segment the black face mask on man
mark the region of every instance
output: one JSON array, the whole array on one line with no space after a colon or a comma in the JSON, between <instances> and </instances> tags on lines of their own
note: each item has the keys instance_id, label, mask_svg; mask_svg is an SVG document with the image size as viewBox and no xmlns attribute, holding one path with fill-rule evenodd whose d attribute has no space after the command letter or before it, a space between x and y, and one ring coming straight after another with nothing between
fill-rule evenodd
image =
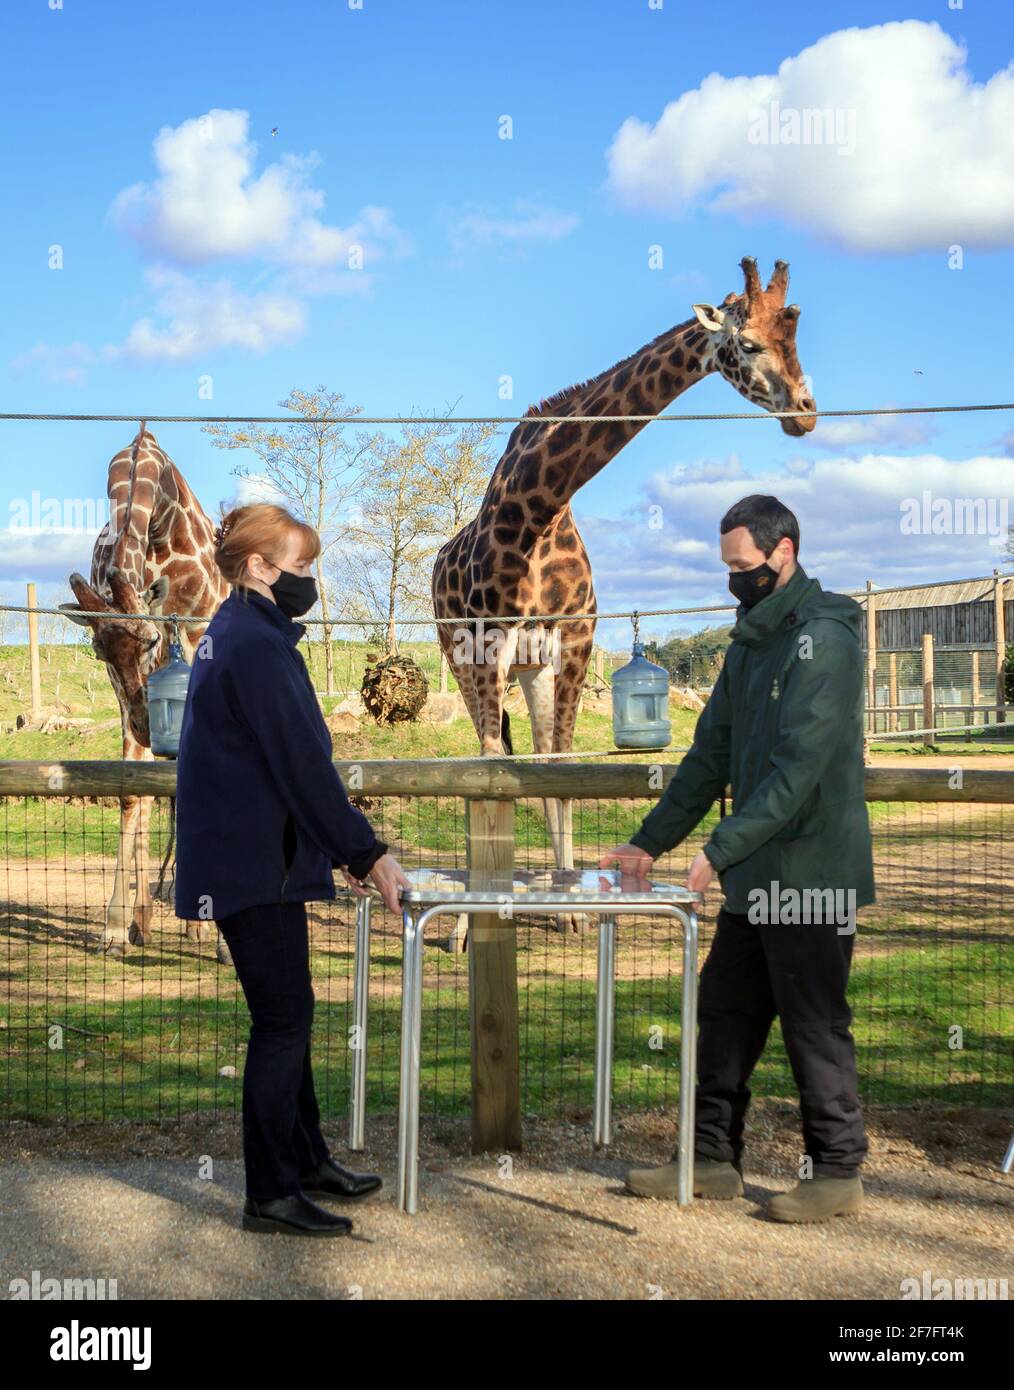
<instances>
[{"instance_id":1,"label":"black face mask on man","mask_svg":"<svg viewBox=\"0 0 1014 1390\"><path fill-rule=\"evenodd\" d=\"M773 591L780 573L765 562L750 570L730 572L728 586L731 593L744 608L750 609Z\"/></svg>"},{"instance_id":2,"label":"black face mask on man","mask_svg":"<svg viewBox=\"0 0 1014 1390\"><path fill-rule=\"evenodd\" d=\"M280 610L288 617L295 618L307 612L316 604L318 597L316 582L313 576L300 576L280 568L278 580L268 586L271 591Z\"/></svg>"}]
</instances>

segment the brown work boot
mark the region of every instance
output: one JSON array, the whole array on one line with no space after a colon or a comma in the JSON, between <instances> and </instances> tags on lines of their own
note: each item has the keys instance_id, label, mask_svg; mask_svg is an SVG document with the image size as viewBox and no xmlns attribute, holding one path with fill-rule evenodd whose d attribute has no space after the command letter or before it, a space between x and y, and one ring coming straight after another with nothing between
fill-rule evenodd
<instances>
[{"instance_id":1,"label":"brown work boot","mask_svg":"<svg viewBox=\"0 0 1014 1390\"><path fill-rule=\"evenodd\" d=\"M799 1223L821 1223L839 1215L849 1215L860 1211L863 1199L863 1189L860 1177L856 1175L850 1178L832 1178L819 1176L799 1181L794 1190L774 1196L766 1207L766 1215L770 1220Z\"/></svg>"},{"instance_id":2,"label":"brown work boot","mask_svg":"<svg viewBox=\"0 0 1014 1390\"><path fill-rule=\"evenodd\" d=\"M728 1200L742 1195L744 1189L741 1175L731 1162L721 1162L708 1159L694 1159L693 1196L705 1199ZM626 1187L633 1195L664 1200L678 1198L678 1163L673 1161L658 1167L629 1170L626 1179Z\"/></svg>"}]
</instances>

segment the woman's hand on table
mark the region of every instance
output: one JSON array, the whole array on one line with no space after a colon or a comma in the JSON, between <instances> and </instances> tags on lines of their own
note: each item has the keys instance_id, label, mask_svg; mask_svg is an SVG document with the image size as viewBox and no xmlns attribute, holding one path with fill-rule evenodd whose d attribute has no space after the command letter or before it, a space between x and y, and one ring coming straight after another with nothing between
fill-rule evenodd
<instances>
[{"instance_id":1,"label":"woman's hand on table","mask_svg":"<svg viewBox=\"0 0 1014 1390\"><path fill-rule=\"evenodd\" d=\"M402 909L398 894L399 887L411 888L411 884L397 860L390 853L385 853L376 862L367 876L380 892L385 904L392 912L400 913ZM346 866L340 866L345 881L355 895L360 897L367 896L369 891L365 880L357 879L349 873Z\"/></svg>"},{"instance_id":2,"label":"woman's hand on table","mask_svg":"<svg viewBox=\"0 0 1014 1390\"><path fill-rule=\"evenodd\" d=\"M391 854L387 853L377 860L368 876L380 892L386 905L392 912L400 914L402 909L398 894L399 887L411 888L412 884L396 859Z\"/></svg>"}]
</instances>

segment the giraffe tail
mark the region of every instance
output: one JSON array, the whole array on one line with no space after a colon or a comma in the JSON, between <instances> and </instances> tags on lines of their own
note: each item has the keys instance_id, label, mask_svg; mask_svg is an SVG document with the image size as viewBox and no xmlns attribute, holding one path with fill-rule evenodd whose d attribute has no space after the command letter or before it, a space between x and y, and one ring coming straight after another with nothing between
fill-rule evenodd
<instances>
[{"instance_id":1,"label":"giraffe tail","mask_svg":"<svg viewBox=\"0 0 1014 1390\"><path fill-rule=\"evenodd\" d=\"M505 710L502 710L501 723L501 737L504 753L507 755L512 755L514 751L511 737L509 713Z\"/></svg>"}]
</instances>

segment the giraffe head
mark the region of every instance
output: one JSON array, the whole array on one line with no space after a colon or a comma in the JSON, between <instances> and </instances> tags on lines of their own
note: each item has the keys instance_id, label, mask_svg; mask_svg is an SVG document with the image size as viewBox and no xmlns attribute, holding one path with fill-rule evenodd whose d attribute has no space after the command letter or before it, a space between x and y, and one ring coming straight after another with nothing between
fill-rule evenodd
<instances>
[{"instance_id":1,"label":"giraffe head","mask_svg":"<svg viewBox=\"0 0 1014 1390\"><path fill-rule=\"evenodd\" d=\"M162 624L150 622L149 614L158 612L169 590L169 580L164 576L152 582L142 596L120 570L111 570L107 576L112 602L108 601L78 573L71 574L69 581L79 603L58 605L74 622L91 628L93 650L97 658L106 662L115 688L121 693L134 737L145 747L150 743L147 708L144 692L148 675L162 663L162 656L168 649ZM115 612L137 614L129 619L116 619L106 615Z\"/></svg>"},{"instance_id":2,"label":"giraffe head","mask_svg":"<svg viewBox=\"0 0 1014 1390\"><path fill-rule=\"evenodd\" d=\"M788 264L778 260L766 290L762 287L755 259L746 257L741 263L746 282L742 294L729 293L720 307L702 303L691 306L698 321L708 333L713 367L747 399L769 411L817 409L796 354L795 338L800 309L797 304L784 305L788 284ZM816 424L816 415L781 418L782 431L796 438L810 432Z\"/></svg>"}]
</instances>

